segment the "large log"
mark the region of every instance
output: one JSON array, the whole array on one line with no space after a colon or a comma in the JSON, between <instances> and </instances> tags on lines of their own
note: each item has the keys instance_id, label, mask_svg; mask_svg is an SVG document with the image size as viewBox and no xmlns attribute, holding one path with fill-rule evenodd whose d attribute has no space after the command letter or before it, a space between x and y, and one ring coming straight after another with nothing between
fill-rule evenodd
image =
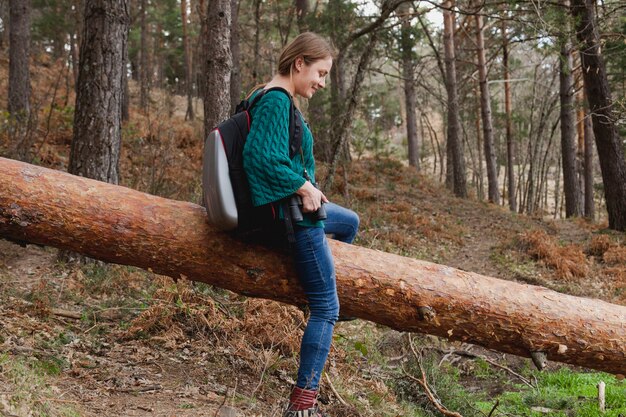
<instances>
[{"instance_id":1,"label":"large log","mask_svg":"<svg viewBox=\"0 0 626 417\"><path fill-rule=\"evenodd\" d=\"M300 304L305 301L293 269L286 256L263 247L245 244L209 227L202 207L191 203L169 200L133 190L11 160L0 158L0 236L75 251L108 262L136 266L174 277L184 276L246 295L271 299L291 304ZM336 262L338 290L343 313L380 323L399 330L425 333L476 344L499 351L525 356L538 352L545 354L548 359L626 375L626 307L558 293L545 288L501 280L444 266L332 241L331 246Z\"/></svg>"}]
</instances>

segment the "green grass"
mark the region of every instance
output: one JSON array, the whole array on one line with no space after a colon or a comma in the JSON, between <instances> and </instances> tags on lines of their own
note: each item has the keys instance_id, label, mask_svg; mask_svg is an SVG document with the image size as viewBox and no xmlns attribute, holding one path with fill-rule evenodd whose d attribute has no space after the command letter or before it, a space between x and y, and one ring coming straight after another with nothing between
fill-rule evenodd
<instances>
[{"instance_id":1,"label":"green grass","mask_svg":"<svg viewBox=\"0 0 626 417\"><path fill-rule=\"evenodd\" d=\"M43 417L74 417L80 415L75 409L66 405L59 404L46 400L50 398L56 398L58 394L53 387L54 376L59 375L63 366L56 357L39 360L33 357L26 359L6 354L0 354L0 415L33 415Z\"/></svg>"},{"instance_id":2,"label":"green grass","mask_svg":"<svg viewBox=\"0 0 626 417\"><path fill-rule=\"evenodd\" d=\"M572 416L581 417L617 417L621 414L626 416L626 383L617 380L614 376L600 372L586 373L574 372L567 368L563 368L555 372L534 372L538 382L538 387L534 390L526 387L517 392L506 392L499 396L500 404L498 408L499 414L506 413L522 416L545 416L546 412L534 411L533 406L551 410L548 415L557 417L561 416L566 417ZM597 397L597 386L600 381L604 381L606 385L606 410L604 414L600 412ZM482 411L489 412L495 400L488 403L477 403Z\"/></svg>"}]
</instances>

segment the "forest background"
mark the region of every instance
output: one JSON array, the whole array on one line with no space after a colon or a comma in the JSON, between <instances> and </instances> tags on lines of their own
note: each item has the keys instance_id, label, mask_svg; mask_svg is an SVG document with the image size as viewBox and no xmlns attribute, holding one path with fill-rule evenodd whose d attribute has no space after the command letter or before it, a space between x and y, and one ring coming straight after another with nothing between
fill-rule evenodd
<instances>
[{"instance_id":1,"label":"forest background","mask_svg":"<svg viewBox=\"0 0 626 417\"><path fill-rule=\"evenodd\" d=\"M626 6L621 2L400 2L294 1L6 1L0 1L0 91L6 91L1 117L0 155L63 170L173 199L199 201L202 139L253 86L272 77L280 49L299 32L311 30L328 37L338 49L328 87L301 106L313 130L321 182L329 194L358 210L364 225L358 244L504 278L520 280L583 296L598 297L617 304L625 304L626 252L622 231L626 228L625 104L626 88ZM153 404L170 403L174 413L201 413L218 407L221 396L239 413L273 415L271 386L284 386L292 364L300 312L274 303L251 300L208 287L172 282L138 270L58 262L53 250L23 249L3 242L3 292L2 375L10 388L0 397L3 413L80 414L132 404L136 412L161 412ZM413 338L358 321L337 336L334 368L324 387L337 415L425 415L437 413L436 403L411 378L424 366L441 402L468 415L493 415L597 412L592 388L601 378L607 382L612 416L626 412L624 387L618 378L568 367L539 374L526 361L481 351L475 357L453 353L479 348L450 344L426 337ZM144 356L163 357L187 348L185 361L201 364L208 354L218 364L172 389L152 370L142 377L119 361L130 347ZM279 339L266 334L261 342L253 337L279 311L294 326ZM116 381L91 369L103 368L102 349L127 380ZM115 401L86 404L87 379L93 392L105 392ZM79 311L80 325L64 323L62 312ZM242 372L241 385L232 385L225 375ZM210 353L193 345L209 341L214 346ZM35 337L19 329L45 329ZM138 401L132 397L144 392L155 397ZM517 375L522 375L531 386L519 387ZM113 334L116 348L102 347ZM150 351L153 340L164 342L158 350ZM421 354L412 355L414 343L420 344ZM488 227L494 236L481 236ZM129 279L137 288L124 288Z\"/></svg>"}]
</instances>

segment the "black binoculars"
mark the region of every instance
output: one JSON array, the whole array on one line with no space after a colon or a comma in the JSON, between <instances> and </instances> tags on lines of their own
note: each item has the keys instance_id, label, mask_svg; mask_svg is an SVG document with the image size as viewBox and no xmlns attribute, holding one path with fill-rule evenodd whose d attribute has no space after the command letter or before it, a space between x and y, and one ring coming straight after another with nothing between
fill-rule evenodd
<instances>
[{"instance_id":1,"label":"black binoculars","mask_svg":"<svg viewBox=\"0 0 626 417\"><path fill-rule=\"evenodd\" d=\"M302 221L304 219L302 210L303 204L301 197L297 194L293 194L290 198L289 203L289 209L292 220L295 223ZM306 213L311 216L313 221L326 220L327 218L326 212L323 203L317 211L310 213Z\"/></svg>"}]
</instances>

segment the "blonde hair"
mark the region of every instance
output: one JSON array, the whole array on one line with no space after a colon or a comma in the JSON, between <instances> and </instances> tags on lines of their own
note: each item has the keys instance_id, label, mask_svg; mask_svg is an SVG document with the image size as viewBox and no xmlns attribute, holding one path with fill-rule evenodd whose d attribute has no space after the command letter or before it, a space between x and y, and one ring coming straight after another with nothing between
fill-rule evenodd
<instances>
[{"instance_id":1,"label":"blonde hair","mask_svg":"<svg viewBox=\"0 0 626 417\"><path fill-rule=\"evenodd\" d=\"M279 58L278 69L278 73L285 76L291 74L296 62L297 58L302 58L305 64L309 65L316 61L323 59L330 58L334 59L337 55L337 51L331 43L319 35L312 32L304 32L299 35L283 48ZM264 87L268 83L262 83L253 87L249 93L247 99L251 96L254 91Z\"/></svg>"}]
</instances>

